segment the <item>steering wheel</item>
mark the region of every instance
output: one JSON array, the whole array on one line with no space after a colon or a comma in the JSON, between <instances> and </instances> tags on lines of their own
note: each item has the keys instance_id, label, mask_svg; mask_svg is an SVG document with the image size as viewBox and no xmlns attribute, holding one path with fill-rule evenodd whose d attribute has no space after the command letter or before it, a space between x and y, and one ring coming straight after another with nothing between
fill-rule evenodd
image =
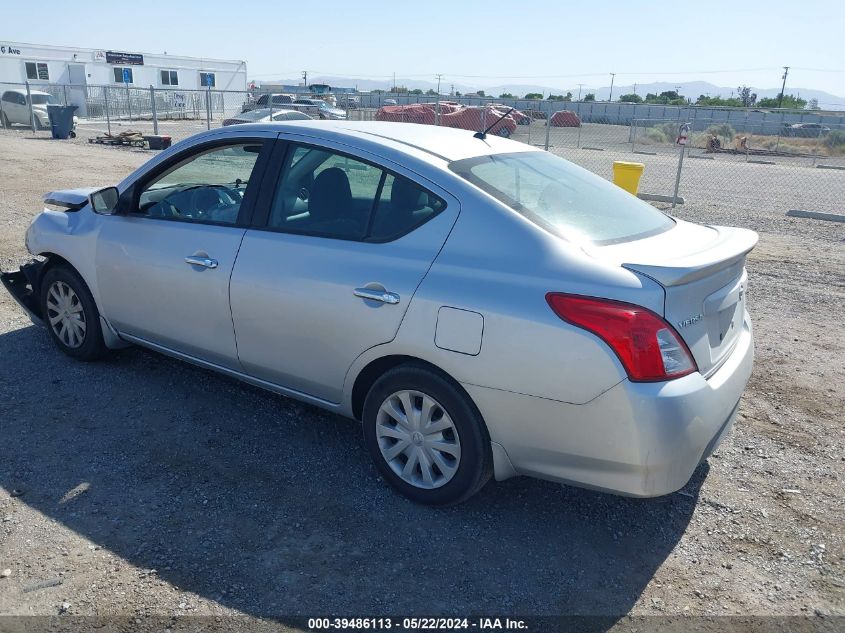
<instances>
[{"instance_id":1,"label":"steering wheel","mask_svg":"<svg viewBox=\"0 0 845 633\"><path fill-rule=\"evenodd\" d=\"M238 205L242 199L242 191L225 185L215 184L210 184L206 185L196 185L184 191L190 191L190 195L188 205L193 216L206 216L212 211L219 209ZM212 192L217 199L211 204L201 199Z\"/></svg>"}]
</instances>

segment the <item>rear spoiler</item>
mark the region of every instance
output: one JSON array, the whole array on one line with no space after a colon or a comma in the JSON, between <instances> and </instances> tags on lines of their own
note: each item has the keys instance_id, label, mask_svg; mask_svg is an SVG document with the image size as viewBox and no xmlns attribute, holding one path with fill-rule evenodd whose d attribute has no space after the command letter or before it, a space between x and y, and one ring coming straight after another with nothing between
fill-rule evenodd
<instances>
[{"instance_id":1,"label":"rear spoiler","mask_svg":"<svg viewBox=\"0 0 845 633\"><path fill-rule=\"evenodd\" d=\"M716 242L708 245L706 249L673 259L661 259L656 252L654 264L647 261L639 263L622 263L624 268L643 274L653 279L665 287L685 284L710 275L717 270L731 266L745 257L754 247L759 239L756 232L746 229L728 227L710 226L720 232Z\"/></svg>"},{"instance_id":2,"label":"rear spoiler","mask_svg":"<svg viewBox=\"0 0 845 633\"><path fill-rule=\"evenodd\" d=\"M89 195L99 190L99 188L90 187L92 188L80 188L76 189L60 190L48 193L43 196L43 201L47 204L63 208L69 211L76 211L84 207L89 201Z\"/></svg>"}]
</instances>

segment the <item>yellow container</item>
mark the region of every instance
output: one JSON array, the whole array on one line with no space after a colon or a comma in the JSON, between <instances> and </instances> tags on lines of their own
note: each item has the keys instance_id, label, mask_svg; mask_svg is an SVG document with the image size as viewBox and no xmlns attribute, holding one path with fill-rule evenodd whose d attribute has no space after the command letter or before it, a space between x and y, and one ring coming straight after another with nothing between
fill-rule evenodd
<instances>
[{"instance_id":1,"label":"yellow container","mask_svg":"<svg viewBox=\"0 0 845 633\"><path fill-rule=\"evenodd\" d=\"M614 161L613 166L614 183L632 194L637 196L640 179L644 170L644 164L631 162L619 161Z\"/></svg>"}]
</instances>

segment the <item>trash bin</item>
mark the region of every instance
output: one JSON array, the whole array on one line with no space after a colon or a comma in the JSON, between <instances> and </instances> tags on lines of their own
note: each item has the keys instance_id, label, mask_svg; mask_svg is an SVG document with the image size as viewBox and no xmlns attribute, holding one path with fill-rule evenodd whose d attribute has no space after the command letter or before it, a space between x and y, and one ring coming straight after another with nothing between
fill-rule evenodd
<instances>
[{"instance_id":1,"label":"trash bin","mask_svg":"<svg viewBox=\"0 0 845 633\"><path fill-rule=\"evenodd\" d=\"M48 104L47 109L48 115L51 125L52 138L57 139L68 139L73 129L73 118L78 106L64 106Z\"/></svg>"},{"instance_id":2,"label":"trash bin","mask_svg":"<svg viewBox=\"0 0 845 633\"><path fill-rule=\"evenodd\" d=\"M637 196L640 179L644 170L644 164L631 162L619 161L614 161L613 166L614 183L632 194Z\"/></svg>"}]
</instances>

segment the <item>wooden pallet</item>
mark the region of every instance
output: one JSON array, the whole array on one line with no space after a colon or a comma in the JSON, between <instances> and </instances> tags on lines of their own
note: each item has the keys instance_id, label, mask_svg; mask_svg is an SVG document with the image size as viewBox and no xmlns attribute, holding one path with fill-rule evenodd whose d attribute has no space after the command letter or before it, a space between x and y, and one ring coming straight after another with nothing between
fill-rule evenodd
<instances>
[{"instance_id":1,"label":"wooden pallet","mask_svg":"<svg viewBox=\"0 0 845 633\"><path fill-rule=\"evenodd\" d=\"M144 137L141 133L132 131L126 131L116 135L107 134L88 138L89 143L109 145L122 145L138 147L146 147L146 141Z\"/></svg>"}]
</instances>

